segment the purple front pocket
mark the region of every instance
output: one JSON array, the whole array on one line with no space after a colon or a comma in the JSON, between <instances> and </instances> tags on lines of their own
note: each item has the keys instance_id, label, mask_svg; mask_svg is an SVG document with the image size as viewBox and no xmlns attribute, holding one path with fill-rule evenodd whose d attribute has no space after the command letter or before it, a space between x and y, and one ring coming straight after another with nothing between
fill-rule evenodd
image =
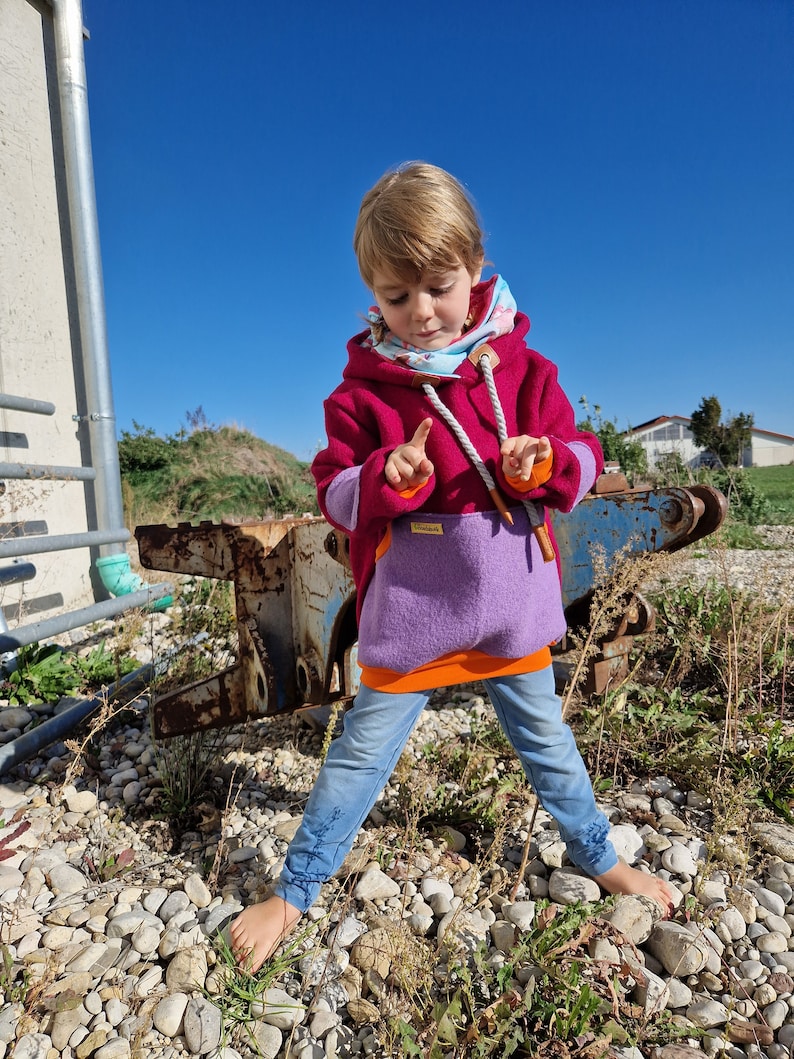
<instances>
[{"instance_id":1,"label":"purple front pocket","mask_svg":"<svg viewBox=\"0 0 794 1059\"><path fill-rule=\"evenodd\" d=\"M399 518L391 524L391 545L379 558L363 604L359 629L359 658L362 664L405 673L452 652L478 650L502 659L524 657L560 638L565 630L556 563L544 563L523 509L513 509L515 526L507 526L496 512L455 515L416 514Z\"/></svg>"}]
</instances>

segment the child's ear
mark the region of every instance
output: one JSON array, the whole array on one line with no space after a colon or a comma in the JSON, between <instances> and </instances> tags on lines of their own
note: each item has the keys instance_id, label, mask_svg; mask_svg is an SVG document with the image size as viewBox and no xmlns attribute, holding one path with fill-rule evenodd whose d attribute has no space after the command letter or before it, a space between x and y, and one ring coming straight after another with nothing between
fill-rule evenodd
<instances>
[{"instance_id":1,"label":"child's ear","mask_svg":"<svg viewBox=\"0 0 794 1059\"><path fill-rule=\"evenodd\" d=\"M479 264L474 273L472 273L472 286L473 286L479 283L481 278L484 262L484 258L481 258Z\"/></svg>"}]
</instances>

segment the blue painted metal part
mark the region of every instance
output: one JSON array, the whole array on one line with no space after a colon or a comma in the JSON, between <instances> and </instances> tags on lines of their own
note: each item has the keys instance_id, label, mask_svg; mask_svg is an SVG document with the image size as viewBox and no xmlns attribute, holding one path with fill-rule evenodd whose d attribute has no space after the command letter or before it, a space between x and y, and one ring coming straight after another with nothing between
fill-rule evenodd
<instances>
[{"instance_id":1,"label":"blue painted metal part","mask_svg":"<svg viewBox=\"0 0 794 1059\"><path fill-rule=\"evenodd\" d=\"M553 516L553 523L561 560L563 600L570 627L590 624L590 601L601 571L610 572L619 556L627 558L638 553L678 550L710 534L720 526L727 512L727 499L713 487L695 484L687 488L670 488L644 492L605 492L588 495L571 514ZM633 636L651 630L655 617L653 608L637 591L624 599L624 613L617 618L614 627L603 631L597 641L597 652L589 658L583 690L587 693L602 693L626 676Z\"/></svg>"},{"instance_id":2,"label":"blue painted metal part","mask_svg":"<svg viewBox=\"0 0 794 1059\"><path fill-rule=\"evenodd\" d=\"M565 607L587 595L596 583L594 560L597 550L602 554L608 567L615 556L674 549L688 542L702 512L702 505L685 489L669 488L663 491L625 492L598 496L589 494L568 514L553 513L552 523L561 561L563 602Z\"/></svg>"}]
</instances>

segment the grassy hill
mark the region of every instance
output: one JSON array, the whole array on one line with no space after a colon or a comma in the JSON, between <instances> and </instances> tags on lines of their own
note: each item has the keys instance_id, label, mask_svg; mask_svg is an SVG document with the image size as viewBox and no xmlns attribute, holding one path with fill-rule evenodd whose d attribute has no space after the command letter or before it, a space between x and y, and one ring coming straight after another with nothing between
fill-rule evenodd
<instances>
[{"instance_id":1,"label":"grassy hill","mask_svg":"<svg viewBox=\"0 0 794 1059\"><path fill-rule=\"evenodd\" d=\"M224 517L259 517L317 511L314 483L308 465L286 451L264 441L247 431L230 426L216 427L201 419L192 430L183 429L173 435L159 436L151 429L134 422L134 432L123 432L119 444L119 455L125 511L131 525L169 522L209 520L218 521Z\"/></svg>"}]
</instances>

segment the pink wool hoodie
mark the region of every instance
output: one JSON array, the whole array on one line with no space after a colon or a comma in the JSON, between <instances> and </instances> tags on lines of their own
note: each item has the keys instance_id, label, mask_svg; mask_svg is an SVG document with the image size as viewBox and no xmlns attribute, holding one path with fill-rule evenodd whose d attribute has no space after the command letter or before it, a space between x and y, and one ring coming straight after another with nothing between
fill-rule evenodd
<instances>
[{"instance_id":1,"label":"pink wool hoodie","mask_svg":"<svg viewBox=\"0 0 794 1059\"><path fill-rule=\"evenodd\" d=\"M561 511L570 511L592 485L603 464L598 439L576 429L573 409L558 383L556 366L526 345L529 319L517 312L513 331L488 342L498 358L493 374L509 435L549 436L552 451L550 478L529 493L515 489L502 473L495 417L482 372L468 359L455 371L460 378L436 377L436 393L462 425L509 505L515 524L509 527L499 516L484 483L449 427L417 384L422 374L376 354L365 331L348 342L348 362L340 385L325 402L328 445L312 463L322 513L336 527L349 534L351 563L358 593L359 661L365 667L407 675L441 658L472 654L494 660L480 676L511 671L508 663L530 656L559 639L565 631L557 563L544 562L522 503L525 497ZM397 493L386 481L383 468L393 449L409 440L428 415L434 420L425 448L435 470L427 484L411 495ZM474 287L471 304L476 307L487 299L493 279Z\"/></svg>"}]
</instances>

